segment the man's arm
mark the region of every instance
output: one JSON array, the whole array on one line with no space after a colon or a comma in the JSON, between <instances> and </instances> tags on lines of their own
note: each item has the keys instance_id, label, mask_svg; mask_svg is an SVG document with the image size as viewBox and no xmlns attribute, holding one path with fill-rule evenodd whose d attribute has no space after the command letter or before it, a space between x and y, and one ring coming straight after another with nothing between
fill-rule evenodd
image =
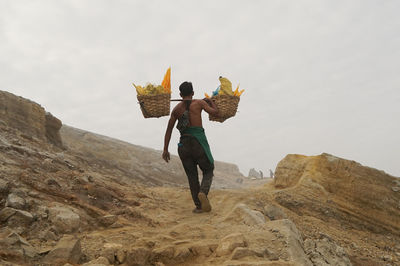
<instances>
[{"instance_id":1,"label":"man's arm","mask_svg":"<svg viewBox=\"0 0 400 266\"><path fill-rule=\"evenodd\" d=\"M214 102L210 99L208 98L206 98L202 100L202 106L205 111L211 115L216 116L218 116L218 109Z\"/></svg>"},{"instance_id":2,"label":"man's arm","mask_svg":"<svg viewBox=\"0 0 400 266\"><path fill-rule=\"evenodd\" d=\"M175 115L175 112L173 111L169 120L166 131L164 141L164 147L162 157L167 163L170 159L170 155L168 151L168 148L171 137L172 131L174 126L177 119Z\"/></svg>"}]
</instances>

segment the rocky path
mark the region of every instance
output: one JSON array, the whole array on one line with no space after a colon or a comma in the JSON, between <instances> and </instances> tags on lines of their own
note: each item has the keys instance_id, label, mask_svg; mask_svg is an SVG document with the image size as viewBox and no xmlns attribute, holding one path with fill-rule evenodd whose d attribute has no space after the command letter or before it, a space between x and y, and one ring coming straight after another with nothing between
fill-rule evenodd
<instances>
[{"instance_id":1,"label":"rocky path","mask_svg":"<svg viewBox=\"0 0 400 266\"><path fill-rule=\"evenodd\" d=\"M271 221L265 214L265 193L258 189L238 190L212 190L209 196L214 209L209 213L192 214L193 204L188 190L180 188L152 188L152 194L158 196L157 203L162 202L157 208L153 205L155 199L151 199L137 209L144 216L136 223L130 223L120 228L97 231L82 235L82 250L91 263L108 262L127 265L313 265L304 251L304 242L295 225L289 219L282 219L277 211L270 211L270 215L275 214L277 219ZM343 250L337 251L335 246L328 242L327 248L333 251L330 259L334 260L341 265L349 265L349 261ZM257 199L262 193L264 197L262 205L257 206Z\"/></svg>"}]
</instances>

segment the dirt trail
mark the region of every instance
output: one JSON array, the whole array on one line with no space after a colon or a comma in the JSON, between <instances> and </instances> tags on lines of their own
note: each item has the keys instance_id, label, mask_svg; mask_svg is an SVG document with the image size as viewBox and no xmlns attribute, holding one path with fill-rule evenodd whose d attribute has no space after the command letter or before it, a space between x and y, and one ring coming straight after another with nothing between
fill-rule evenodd
<instances>
[{"instance_id":1,"label":"dirt trail","mask_svg":"<svg viewBox=\"0 0 400 266\"><path fill-rule=\"evenodd\" d=\"M253 195L261 192L260 188L253 188L238 190L211 190L209 196L213 208L211 212L198 214L191 213L194 207L189 190L182 188L165 188L157 187L148 189L150 193L156 197L149 200L136 209L152 223L144 225L142 219L136 223L130 223L121 228L96 231L83 235L82 242L82 247L85 254L92 254L93 258L99 255L107 254L107 249L111 249L116 253L120 251L132 253L132 249L139 249L137 256L154 256L149 260L155 263L158 259L168 265L221 265L230 257L225 255L217 257L215 251L221 239L232 233L245 233L252 228L229 218L233 209L239 204L251 204L255 199ZM248 256L253 263L263 262L263 258L255 256ZM263 188L263 195L267 191ZM145 250L152 250L151 254Z\"/></svg>"}]
</instances>

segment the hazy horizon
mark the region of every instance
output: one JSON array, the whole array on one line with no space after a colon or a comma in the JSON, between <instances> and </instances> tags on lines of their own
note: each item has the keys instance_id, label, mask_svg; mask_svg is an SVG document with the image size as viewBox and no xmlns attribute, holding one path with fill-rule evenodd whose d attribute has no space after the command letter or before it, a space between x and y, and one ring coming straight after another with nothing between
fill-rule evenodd
<instances>
[{"instance_id":1,"label":"hazy horizon","mask_svg":"<svg viewBox=\"0 0 400 266\"><path fill-rule=\"evenodd\" d=\"M172 98L178 98L178 88L182 81L192 81L196 98L203 98L206 91L209 95L219 84L218 76L225 76L245 90L241 98L237 115L222 124L208 121L208 116L203 116L204 126L215 160L237 164L246 177L250 168L263 171L266 177L287 154L317 155L324 152L382 170L394 176L400 176L400 165L397 161L400 156L400 126L396 118L400 116L400 74L400 33L399 1L183 1L108 1L104 0L0 1L0 90L4 90L37 102L67 125L161 151L168 117L156 119L143 119L132 83L143 85L148 82L160 84L167 68L171 66ZM172 154L177 154L178 131L174 130L169 149Z\"/></svg>"}]
</instances>

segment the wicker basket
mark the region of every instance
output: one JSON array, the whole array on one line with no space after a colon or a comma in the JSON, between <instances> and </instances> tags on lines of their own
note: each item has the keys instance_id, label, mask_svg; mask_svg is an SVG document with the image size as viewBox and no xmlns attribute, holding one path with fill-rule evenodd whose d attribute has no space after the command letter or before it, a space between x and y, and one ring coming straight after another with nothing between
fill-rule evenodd
<instances>
[{"instance_id":1,"label":"wicker basket","mask_svg":"<svg viewBox=\"0 0 400 266\"><path fill-rule=\"evenodd\" d=\"M212 121L223 122L227 119L234 116L236 114L240 97L236 96L226 95L218 95L211 98L215 103L218 108L219 111L218 116L215 116L209 115L209 120Z\"/></svg>"},{"instance_id":2,"label":"wicker basket","mask_svg":"<svg viewBox=\"0 0 400 266\"><path fill-rule=\"evenodd\" d=\"M153 95L138 95L137 98L139 102L141 110L143 114L144 118L147 118L167 116L170 114L170 102L171 94L167 93L163 94Z\"/></svg>"}]
</instances>

